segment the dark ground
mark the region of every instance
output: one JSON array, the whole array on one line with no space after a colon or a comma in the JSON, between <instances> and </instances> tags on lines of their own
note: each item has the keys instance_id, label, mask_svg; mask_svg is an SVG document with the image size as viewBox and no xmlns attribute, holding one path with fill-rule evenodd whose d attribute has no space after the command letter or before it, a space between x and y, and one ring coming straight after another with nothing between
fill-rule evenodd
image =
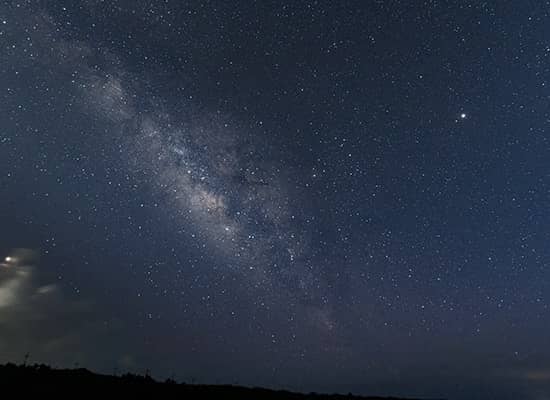
<instances>
[{"instance_id":1,"label":"dark ground","mask_svg":"<svg viewBox=\"0 0 550 400\"><path fill-rule=\"evenodd\" d=\"M306 394L284 391L277 391L260 388L250 388L228 385L203 385L180 383L170 380L159 382L148 376L129 374L118 376L97 374L83 368L75 369L55 369L45 365L17 365L9 363L0 367L0 385L4 388L17 389L19 393L30 391L39 391L43 393L71 393L76 396L86 395L99 391L106 394L122 393L126 395L159 395L182 396L190 398L243 399L266 399L281 400L285 399L306 400L342 400L346 399L367 400L405 400L392 397L365 397L361 396L311 393Z\"/></svg>"}]
</instances>

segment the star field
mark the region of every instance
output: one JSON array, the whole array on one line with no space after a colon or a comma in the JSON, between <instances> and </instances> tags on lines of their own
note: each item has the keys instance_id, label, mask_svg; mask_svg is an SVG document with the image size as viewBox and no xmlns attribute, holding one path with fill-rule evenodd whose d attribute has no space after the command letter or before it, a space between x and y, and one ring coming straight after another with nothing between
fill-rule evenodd
<instances>
[{"instance_id":1,"label":"star field","mask_svg":"<svg viewBox=\"0 0 550 400\"><path fill-rule=\"evenodd\" d=\"M0 261L0 361L20 361L29 352L31 361L67 366L80 365L104 372L150 370L154 376L209 383L233 383L308 391L457 399L546 399L550 393L550 275L549 271L550 129L550 3L544 1L512 2L396 1L336 2L94 1L12 1L0 3Z\"/></svg>"}]
</instances>

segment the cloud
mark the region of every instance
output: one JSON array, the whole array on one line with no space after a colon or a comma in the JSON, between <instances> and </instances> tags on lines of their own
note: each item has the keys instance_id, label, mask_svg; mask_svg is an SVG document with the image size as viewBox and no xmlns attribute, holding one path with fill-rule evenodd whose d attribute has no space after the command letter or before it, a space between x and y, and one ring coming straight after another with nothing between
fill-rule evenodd
<instances>
[{"instance_id":1,"label":"cloud","mask_svg":"<svg viewBox=\"0 0 550 400\"><path fill-rule=\"evenodd\" d=\"M33 268L30 264L36 259L37 255L33 250L27 249L14 249L0 264L0 322L11 309L24 303L25 297L28 293L31 284ZM33 294L41 294L39 292Z\"/></svg>"},{"instance_id":2,"label":"cloud","mask_svg":"<svg viewBox=\"0 0 550 400\"><path fill-rule=\"evenodd\" d=\"M83 345L89 335L99 332L100 325L94 315L92 303L68 297L56 283L44 282L44 275L40 270L39 253L33 249L19 248L11 251L3 257L3 261L0 265L0 330L2 337L0 344L0 362L21 361L24 354L31 353L33 361L70 365L78 360L85 360L93 350Z\"/></svg>"},{"instance_id":3,"label":"cloud","mask_svg":"<svg viewBox=\"0 0 550 400\"><path fill-rule=\"evenodd\" d=\"M0 285L0 309L12 306L12 305L16 304L19 297L19 293L28 276L28 272L21 268L9 274L9 277L3 276L2 277ZM1 275L7 275L6 273Z\"/></svg>"}]
</instances>

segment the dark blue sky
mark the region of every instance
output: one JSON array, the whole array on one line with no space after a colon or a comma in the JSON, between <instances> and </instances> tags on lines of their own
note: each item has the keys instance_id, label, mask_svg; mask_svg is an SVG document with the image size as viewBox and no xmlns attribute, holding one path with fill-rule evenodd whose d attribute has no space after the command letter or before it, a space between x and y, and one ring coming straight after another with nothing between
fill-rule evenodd
<instances>
[{"instance_id":1,"label":"dark blue sky","mask_svg":"<svg viewBox=\"0 0 550 400\"><path fill-rule=\"evenodd\" d=\"M101 371L127 370L190 381L257 385L298 390L469 399L546 399L550 392L550 229L550 3L542 1L421 1L301 2L93 1L5 1L0 6L0 287L0 361L21 361L28 351L31 361L67 366L80 365Z\"/></svg>"}]
</instances>

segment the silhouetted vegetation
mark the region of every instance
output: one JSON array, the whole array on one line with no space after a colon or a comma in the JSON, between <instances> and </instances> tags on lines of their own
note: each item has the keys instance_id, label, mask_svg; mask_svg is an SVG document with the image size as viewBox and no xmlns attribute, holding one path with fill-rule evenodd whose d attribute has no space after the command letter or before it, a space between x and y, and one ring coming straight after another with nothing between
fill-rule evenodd
<instances>
[{"instance_id":1,"label":"silhouetted vegetation","mask_svg":"<svg viewBox=\"0 0 550 400\"><path fill-rule=\"evenodd\" d=\"M260 388L250 388L228 385L203 385L179 383L172 379L168 379L164 382L156 381L147 374L139 375L127 373L119 376L97 374L83 368L69 369L55 369L42 364L28 365L17 365L11 363L0 366L0 384L4 387L18 388L19 393L29 390L39 390L43 393L69 393L77 397L99 392L109 396L115 393L127 395L161 395L180 396L184 398L258 400L342 400L346 399L367 400L400 400L395 398L385 397L364 397L349 395L341 395L303 394L286 391L278 391Z\"/></svg>"}]
</instances>

